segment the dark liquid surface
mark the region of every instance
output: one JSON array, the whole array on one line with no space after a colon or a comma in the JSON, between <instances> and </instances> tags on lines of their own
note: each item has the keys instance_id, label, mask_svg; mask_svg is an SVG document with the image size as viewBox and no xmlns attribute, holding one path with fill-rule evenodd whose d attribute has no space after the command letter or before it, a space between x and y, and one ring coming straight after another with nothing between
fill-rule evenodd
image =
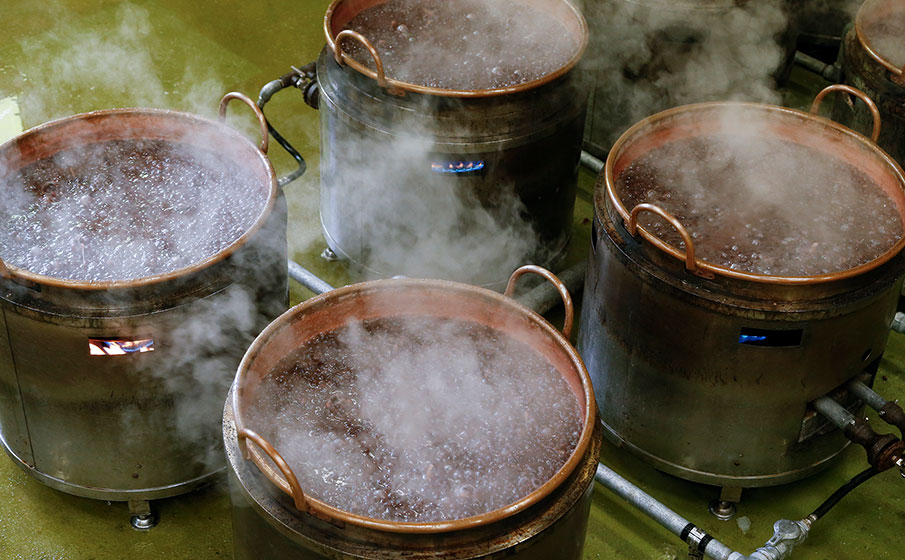
<instances>
[{"instance_id":1,"label":"dark liquid surface","mask_svg":"<svg viewBox=\"0 0 905 560\"><path fill-rule=\"evenodd\" d=\"M119 140L83 146L61 152L31 164L0 181L4 203L0 208L0 259L31 272L64 279L97 282L135 279L175 271L206 259L232 244L253 225L267 203L267 190L256 186L252 174L220 156L196 146L155 140Z\"/></svg>"},{"instance_id":2,"label":"dark liquid surface","mask_svg":"<svg viewBox=\"0 0 905 560\"><path fill-rule=\"evenodd\" d=\"M497 509L527 496L555 474L573 452L581 432L581 414L577 399L561 375L531 348L487 327L461 321L412 317L379 319L352 324L309 341L275 367L256 390L249 401L247 426L269 439L293 469L306 493L344 511L391 521L426 522L464 518Z\"/></svg>"},{"instance_id":3,"label":"dark liquid surface","mask_svg":"<svg viewBox=\"0 0 905 560\"><path fill-rule=\"evenodd\" d=\"M786 276L814 276L842 271L870 262L889 250L904 234L901 219L893 201L862 172L849 165L811 149L782 140L726 136L670 142L644 155L622 171L616 182L616 193L629 211L641 202L655 203L675 216L692 235L697 257L707 262L751 273ZM640 214L638 223L674 247L685 249L680 237L672 226L648 213Z\"/></svg>"},{"instance_id":4,"label":"dark liquid surface","mask_svg":"<svg viewBox=\"0 0 905 560\"><path fill-rule=\"evenodd\" d=\"M538 79L563 67L577 52L578 42L560 22L549 15L518 1L468 0L390 0L385 3L364 10L349 22L346 28L361 32L375 47L381 56L387 76L404 82L446 89L472 90L491 89L517 85ZM370 53L355 41L350 39L343 42L343 49L359 61L373 68Z\"/></svg>"}]
</instances>

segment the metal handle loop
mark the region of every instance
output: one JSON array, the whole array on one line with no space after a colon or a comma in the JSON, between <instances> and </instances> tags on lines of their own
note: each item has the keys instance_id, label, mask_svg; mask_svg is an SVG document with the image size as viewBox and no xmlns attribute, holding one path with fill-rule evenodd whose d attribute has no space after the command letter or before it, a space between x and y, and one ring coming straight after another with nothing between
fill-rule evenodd
<instances>
[{"instance_id":1,"label":"metal handle loop","mask_svg":"<svg viewBox=\"0 0 905 560\"><path fill-rule=\"evenodd\" d=\"M376 49L365 36L360 33L350 29L345 29L335 36L334 43L334 56L336 61L340 66L344 65L344 56L348 56L342 50L341 42L346 38L352 38L359 42L368 50L372 57L375 64L378 85L385 89L390 89L386 78L383 63L381 57Z\"/></svg>"},{"instance_id":2,"label":"metal handle loop","mask_svg":"<svg viewBox=\"0 0 905 560\"><path fill-rule=\"evenodd\" d=\"M227 106L230 100L236 99L241 101L253 110L258 120L261 129L262 139L259 148L265 154L267 154L269 143L269 139L268 124L263 113L257 105L246 95L239 92L228 92L221 100L219 106L219 118L221 122L225 120Z\"/></svg>"},{"instance_id":3,"label":"metal handle loop","mask_svg":"<svg viewBox=\"0 0 905 560\"><path fill-rule=\"evenodd\" d=\"M867 106L873 118L873 131L870 138L873 142L877 141L879 137L882 125L881 117L879 110L874 101L863 92L853 87L843 84L835 84L827 87L818 93L814 100L810 110L811 114L817 114L820 106L824 98L830 93L838 91L850 94L855 96L862 100Z\"/></svg>"},{"instance_id":4,"label":"metal handle loop","mask_svg":"<svg viewBox=\"0 0 905 560\"><path fill-rule=\"evenodd\" d=\"M250 453L247 447L246 439L253 441L270 459L281 471L290 490L293 498L295 507L300 511L304 512L308 512L308 505L297 478L287 463L271 444L255 432L246 428L242 428L237 431L237 437L239 442L243 444L243 456L247 461L250 457Z\"/></svg>"},{"instance_id":5,"label":"metal handle loop","mask_svg":"<svg viewBox=\"0 0 905 560\"><path fill-rule=\"evenodd\" d=\"M645 211L653 213L661 217L674 227L680 235L685 245L685 263L686 269L690 272L696 272L698 268L697 262L695 256L695 250L691 236L687 230L678 219L660 207L649 203L641 203L634 207L630 214L630 218L627 225L628 233L634 237L637 233L638 227L637 218L640 213Z\"/></svg>"},{"instance_id":6,"label":"metal handle loop","mask_svg":"<svg viewBox=\"0 0 905 560\"><path fill-rule=\"evenodd\" d=\"M12 280L13 278L12 272L8 268L5 264L1 258L0 261L0 277L5 279Z\"/></svg>"},{"instance_id":7,"label":"metal handle loop","mask_svg":"<svg viewBox=\"0 0 905 560\"><path fill-rule=\"evenodd\" d=\"M571 296L565 284L552 272L542 267L535 265L525 265L514 271L509 280L503 295L510 297L514 294L515 286L518 279L525 274L529 273L533 273L543 277L554 285L562 297L565 310L565 318L562 333L567 339L571 337L574 319L574 308Z\"/></svg>"}]
</instances>

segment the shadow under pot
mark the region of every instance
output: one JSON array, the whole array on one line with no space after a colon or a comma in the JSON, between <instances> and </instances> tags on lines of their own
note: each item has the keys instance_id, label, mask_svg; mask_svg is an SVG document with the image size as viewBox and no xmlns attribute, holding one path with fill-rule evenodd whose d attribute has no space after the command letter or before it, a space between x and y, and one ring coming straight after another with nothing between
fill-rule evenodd
<instances>
[{"instance_id":1,"label":"shadow under pot","mask_svg":"<svg viewBox=\"0 0 905 560\"><path fill-rule=\"evenodd\" d=\"M511 293L517 277L531 270L554 280L570 308L563 333L511 298L486 289L447 281L394 279L355 284L318 296L288 311L265 330L245 355L224 412L224 438L230 469L235 554L237 559L320 558L438 558L469 559L507 557L524 559L581 558L602 434L587 372L566 337L571 327L571 304L565 287L549 272L534 266L517 270L506 292Z\"/></svg>"}]
</instances>

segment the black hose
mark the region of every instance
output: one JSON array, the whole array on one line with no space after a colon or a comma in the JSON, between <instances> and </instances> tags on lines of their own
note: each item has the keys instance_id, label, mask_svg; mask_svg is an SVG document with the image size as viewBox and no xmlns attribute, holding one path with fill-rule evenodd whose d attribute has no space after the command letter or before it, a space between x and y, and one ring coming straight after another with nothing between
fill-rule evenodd
<instances>
[{"instance_id":1,"label":"black hose","mask_svg":"<svg viewBox=\"0 0 905 560\"><path fill-rule=\"evenodd\" d=\"M296 161L298 165L297 169L285 176L279 179L278 183L281 188L293 181L305 173L307 168L307 164L300 153L272 126L265 116L267 123L267 127L270 134Z\"/></svg>"},{"instance_id":2,"label":"black hose","mask_svg":"<svg viewBox=\"0 0 905 560\"><path fill-rule=\"evenodd\" d=\"M880 473L872 466L858 474L837 490L810 514L809 518L815 521L823 517L848 494L860 485Z\"/></svg>"},{"instance_id":3,"label":"black hose","mask_svg":"<svg viewBox=\"0 0 905 560\"><path fill-rule=\"evenodd\" d=\"M278 183L281 188L293 181L305 173L307 165L301 154L274 128L265 115L265 120L269 133L287 152L296 161L298 165L297 169L285 176L279 179ZM261 90L257 104L263 114L265 105L276 92L288 87L296 87L301 77L301 71L297 70L293 66L293 71L265 85Z\"/></svg>"}]
</instances>

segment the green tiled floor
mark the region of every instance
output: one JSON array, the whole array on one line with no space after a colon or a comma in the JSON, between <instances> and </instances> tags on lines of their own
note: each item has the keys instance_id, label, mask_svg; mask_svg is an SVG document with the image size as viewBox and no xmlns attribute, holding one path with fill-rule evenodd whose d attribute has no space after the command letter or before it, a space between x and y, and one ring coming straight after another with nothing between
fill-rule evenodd
<instances>
[{"instance_id":1,"label":"green tiled floor","mask_svg":"<svg viewBox=\"0 0 905 560\"><path fill-rule=\"evenodd\" d=\"M38 3L25 0L3 0L0 12L0 114L6 97L16 96L25 127L78 112L101 108L147 105L185 110L212 116L221 94L234 89L254 96L264 83L285 73L289 66L313 61L323 44L321 25L327 0L280 0L268 2L158 0L125 4L117 1L59 0ZM0 560L220 559L232 557L228 496L223 481L190 495L155 502L162 523L144 534L131 530L125 506L73 497L51 490L27 476L0 453ZM736 521L721 522L707 514L706 505L717 490L664 475L607 444L602 454L606 463L735 549L748 553L768 539L774 519L803 517L849 477L862 469L864 451L851 448L837 465L808 480L785 487L747 491L738 514L751 520L750 530L742 533ZM811 537L794 556L803 560L870 559L900 559L905 541L905 481L890 471L859 489L815 527ZM337 286L347 281L342 265L318 258L323 247L317 214L317 113L305 106L296 91L278 94L268 107L268 115L309 159L309 173L286 189L290 204L290 246L298 261ZM598 486L594 499L585 555L588 559L618 558L667 560L686 557L681 542ZM905 396L905 337L893 334L878 384L882 394ZM593 176L583 173L571 259L581 258L587 250ZM279 174L289 172L293 162L275 146L271 155ZM791 88L793 103L800 104L814 91L811 83ZM254 135L251 119L237 109L232 120ZM310 295L298 288L292 296L296 302ZM0 134L9 125L0 115Z\"/></svg>"}]
</instances>

